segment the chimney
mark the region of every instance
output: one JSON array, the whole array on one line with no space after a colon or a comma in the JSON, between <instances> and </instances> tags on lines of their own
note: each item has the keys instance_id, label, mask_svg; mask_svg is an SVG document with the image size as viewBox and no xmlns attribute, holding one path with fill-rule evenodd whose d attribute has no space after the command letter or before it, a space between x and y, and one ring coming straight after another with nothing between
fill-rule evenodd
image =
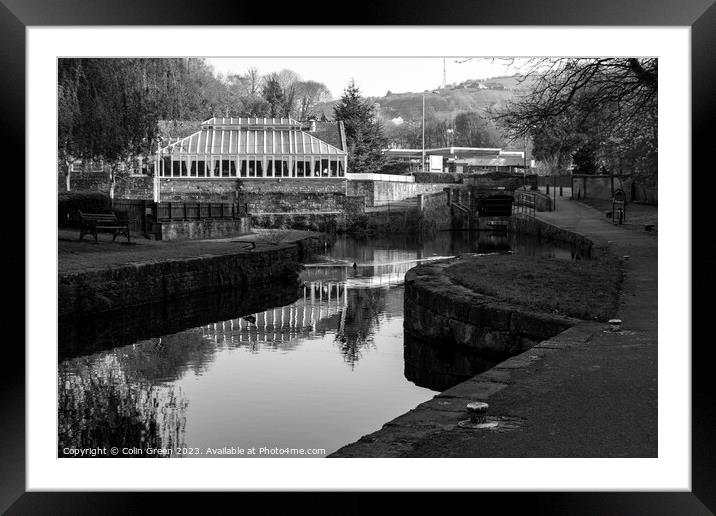
<instances>
[{"instance_id":1,"label":"chimney","mask_svg":"<svg viewBox=\"0 0 716 516\"><path fill-rule=\"evenodd\" d=\"M316 121L313 117L309 120L310 124L310 132L315 132L316 130Z\"/></svg>"}]
</instances>

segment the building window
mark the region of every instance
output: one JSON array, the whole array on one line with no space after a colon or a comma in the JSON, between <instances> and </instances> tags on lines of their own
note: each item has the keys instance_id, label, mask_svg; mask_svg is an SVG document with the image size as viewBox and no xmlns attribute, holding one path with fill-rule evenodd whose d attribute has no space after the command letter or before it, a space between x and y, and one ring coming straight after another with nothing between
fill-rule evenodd
<instances>
[{"instance_id":1,"label":"building window","mask_svg":"<svg viewBox=\"0 0 716 516\"><path fill-rule=\"evenodd\" d=\"M338 175L338 163L337 158L334 158L330 160L330 172L331 177L337 177Z\"/></svg>"},{"instance_id":2,"label":"building window","mask_svg":"<svg viewBox=\"0 0 716 516\"><path fill-rule=\"evenodd\" d=\"M233 167L231 167L231 160L225 159L221 161L221 176L224 177L229 177L230 173L230 172Z\"/></svg>"},{"instance_id":3,"label":"building window","mask_svg":"<svg viewBox=\"0 0 716 516\"><path fill-rule=\"evenodd\" d=\"M188 172L187 163L185 159L182 159L180 163L181 163L181 176L185 177L188 176Z\"/></svg>"},{"instance_id":4,"label":"building window","mask_svg":"<svg viewBox=\"0 0 716 516\"><path fill-rule=\"evenodd\" d=\"M282 169L282 176L285 177L289 177L288 157L284 157L281 159Z\"/></svg>"},{"instance_id":5,"label":"building window","mask_svg":"<svg viewBox=\"0 0 716 516\"><path fill-rule=\"evenodd\" d=\"M257 177L264 177L263 162L263 160L259 159L257 160L256 161L256 171ZM263 133L258 133L261 134Z\"/></svg>"},{"instance_id":6,"label":"building window","mask_svg":"<svg viewBox=\"0 0 716 516\"><path fill-rule=\"evenodd\" d=\"M247 177L247 160L245 159L241 159L241 166L240 173L241 177Z\"/></svg>"},{"instance_id":7,"label":"building window","mask_svg":"<svg viewBox=\"0 0 716 516\"><path fill-rule=\"evenodd\" d=\"M171 158L169 157L164 157L162 158L161 169L161 176L165 176L166 177L171 176Z\"/></svg>"},{"instance_id":8,"label":"building window","mask_svg":"<svg viewBox=\"0 0 716 516\"><path fill-rule=\"evenodd\" d=\"M338 168L339 176L344 178L345 174L344 162L342 158L339 158L338 164Z\"/></svg>"},{"instance_id":9,"label":"building window","mask_svg":"<svg viewBox=\"0 0 716 516\"><path fill-rule=\"evenodd\" d=\"M325 159L321 159L321 177L328 177L329 175L329 160L324 158Z\"/></svg>"},{"instance_id":10,"label":"building window","mask_svg":"<svg viewBox=\"0 0 716 516\"><path fill-rule=\"evenodd\" d=\"M273 159L270 158L267 160L266 177L272 177L273 175L273 163L274 163Z\"/></svg>"},{"instance_id":11,"label":"building window","mask_svg":"<svg viewBox=\"0 0 716 516\"><path fill-rule=\"evenodd\" d=\"M248 162L248 176L251 177L256 177L255 159L249 157Z\"/></svg>"},{"instance_id":12,"label":"building window","mask_svg":"<svg viewBox=\"0 0 716 516\"><path fill-rule=\"evenodd\" d=\"M197 160L196 164L197 166L197 173L198 177L205 177L206 169L206 164L204 160Z\"/></svg>"},{"instance_id":13,"label":"building window","mask_svg":"<svg viewBox=\"0 0 716 516\"><path fill-rule=\"evenodd\" d=\"M179 161L172 160L172 176L174 177L178 177L180 176L181 166L181 162Z\"/></svg>"},{"instance_id":14,"label":"building window","mask_svg":"<svg viewBox=\"0 0 716 516\"><path fill-rule=\"evenodd\" d=\"M313 175L318 178L321 174L321 167L320 160L319 158L315 158L313 164Z\"/></svg>"},{"instance_id":15,"label":"building window","mask_svg":"<svg viewBox=\"0 0 716 516\"><path fill-rule=\"evenodd\" d=\"M221 160L218 160L218 159L214 161L214 164L213 177L218 177L220 176L220 172Z\"/></svg>"},{"instance_id":16,"label":"building window","mask_svg":"<svg viewBox=\"0 0 716 516\"><path fill-rule=\"evenodd\" d=\"M297 177L305 177L305 172L304 174L305 166L305 162L302 160L296 162L296 173Z\"/></svg>"}]
</instances>

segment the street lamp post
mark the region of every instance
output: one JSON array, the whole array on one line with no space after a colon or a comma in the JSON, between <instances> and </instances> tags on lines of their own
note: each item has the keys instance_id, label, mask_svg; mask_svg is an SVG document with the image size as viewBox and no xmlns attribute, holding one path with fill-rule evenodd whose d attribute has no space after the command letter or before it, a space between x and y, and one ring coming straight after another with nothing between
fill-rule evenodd
<instances>
[{"instance_id":1,"label":"street lamp post","mask_svg":"<svg viewBox=\"0 0 716 516\"><path fill-rule=\"evenodd\" d=\"M425 91L422 95L422 156L421 171L424 171L425 159ZM437 89L430 92L433 93L438 93Z\"/></svg>"},{"instance_id":2,"label":"street lamp post","mask_svg":"<svg viewBox=\"0 0 716 516\"><path fill-rule=\"evenodd\" d=\"M524 153L523 157L524 157L523 179L523 185L526 190L526 182L527 160L527 137L525 134L524 139Z\"/></svg>"},{"instance_id":3,"label":"street lamp post","mask_svg":"<svg viewBox=\"0 0 716 516\"><path fill-rule=\"evenodd\" d=\"M423 93L422 98L422 153L421 168L421 172L424 172L425 156L425 93Z\"/></svg>"}]
</instances>

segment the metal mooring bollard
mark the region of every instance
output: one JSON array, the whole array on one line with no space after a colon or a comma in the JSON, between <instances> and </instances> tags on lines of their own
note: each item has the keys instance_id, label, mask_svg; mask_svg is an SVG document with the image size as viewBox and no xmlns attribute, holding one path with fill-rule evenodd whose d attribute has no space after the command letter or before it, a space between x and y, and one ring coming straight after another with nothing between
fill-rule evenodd
<instances>
[{"instance_id":1,"label":"metal mooring bollard","mask_svg":"<svg viewBox=\"0 0 716 516\"><path fill-rule=\"evenodd\" d=\"M484 402L472 402L467 405L467 410L470 415L470 419L461 421L457 425L462 428L479 429L495 428L499 424L496 422L487 422L487 412L489 405Z\"/></svg>"}]
</instances>

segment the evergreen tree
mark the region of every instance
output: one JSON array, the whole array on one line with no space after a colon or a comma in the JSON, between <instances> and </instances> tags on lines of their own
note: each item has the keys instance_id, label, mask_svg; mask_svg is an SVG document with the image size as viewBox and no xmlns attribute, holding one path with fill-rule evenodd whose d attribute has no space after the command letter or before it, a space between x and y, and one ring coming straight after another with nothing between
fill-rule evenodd
<instances>
[{"instance_id":1,"label":"evergreen tree","mask_svg":"<svg viewBox=\"0 0 716 516\"><path fill-rule=\"evenodd\" d=\"M264 100L269 104L269 117L283 117L285 109L285 95L278 79L274 73L266 78L265 84L262 92Z\"/></svg>"},{"instance_id":2,"label":"evergreen tree","mask_svg":"<svg viewBox=\"0 0 716 516\"><path fill-rule=\"evenodd\" d=\"M348 167L351 172L359 173L364 172L378 172L386 161L382 151L387 145L387 141L384 135L382 124L376 118L371 104L362 97L359 89L352 80L347 86L339 102L334 108L335 119L344 121L348 151Z\"/></svg>"},{"instance_id":3,"label":"evergreen tree","mask_svg":"<svg viewBox=\"0 0 716 516\"><path fill-rule=\"evenodd\" d=\"M578 149L573 155L573 162L575 166L574 173L581 174L596 174L598 170L596 151L596 146L590 142L587 142Z\"/></svg>"}]
</instances>

